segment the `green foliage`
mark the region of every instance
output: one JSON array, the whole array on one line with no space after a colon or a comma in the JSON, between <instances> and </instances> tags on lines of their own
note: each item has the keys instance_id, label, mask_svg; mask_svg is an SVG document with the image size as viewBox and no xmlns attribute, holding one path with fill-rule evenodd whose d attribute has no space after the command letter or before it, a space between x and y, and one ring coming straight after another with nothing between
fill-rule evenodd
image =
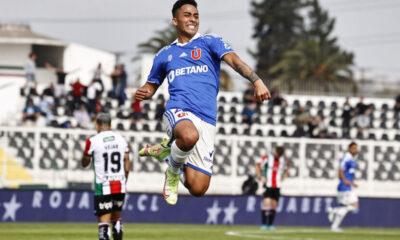
<instances>
[{"instance_id":1,"label":"green foliage","mask_svg":"<svg viewBox=\"0 0 400 240\"><path fill-rule=\"evenodd\" d=\"M169 26L164 29L156 31L154 36L150 38L150 39L143 43L138 44L138 48L140 49L140 53L156 53L164 47L170 44L177 39L178 35L177 35L175 27L171 24L169 24Z\"/></svg>"},{"instance_id":2,"label":"green foliage","mask_svg":"<svg viewBox=\"0 0 400 240\"><path fill-rule=\"evenodd\" d=\"M335 24L335 20L329 17L328 12L322 9L317 0L311 0L307 2L302 2L297 5L297 12L301 9L308 12L308 21L302 21L301 34L294 35L293 39L287 40L293 45L281 50L281 57L263 69L273 81L271 86L278 86L283 90L290 92L295 91L330 92L352 92L355 87L351 67L353 63L353 54L343 50L338 46L336 38L331 36ZM273 0L266 0L263 2L276 2ZM309 22L308 26L304 22Z\"/></svg>"}]
</instances>

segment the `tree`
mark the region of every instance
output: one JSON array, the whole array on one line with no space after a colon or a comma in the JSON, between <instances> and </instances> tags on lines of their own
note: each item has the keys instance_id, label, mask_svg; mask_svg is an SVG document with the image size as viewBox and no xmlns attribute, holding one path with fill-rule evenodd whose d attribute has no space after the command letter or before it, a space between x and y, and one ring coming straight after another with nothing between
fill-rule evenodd
<instances>
[{"instance_id":1,"label":"tree","mask_svg":"<svg viewBox=\"0 0 400 240\"><path fill-rule=\"evenodd\" d=\"M286 86L289 92L296 90L326 92L335 91L346 91L354 89L353 73L350 67L353 63L353 54L343 50L338 46L336 38L330 36L334 28L335 20L329 17L328 13L321 8L317 0L312 0L309 2L310 10L308 14L310 24L306 29L301 40L299 40L294 48L286 52L280 62L270 69L270 74L276 74L278 82L274 83L282 86Z\"/></svg>"},{"instance_id":2,"label":"tree","mask_svg":"<svg viewBox=\"0 0 400 240\"><path fill-rule=\"evenodd\" d=\"M256 70L262 79L268 79L275 78L278 74L277 72L271 73L269 69L281 61L286 50L294 48L301 37L304 30L303 16L300 14L300 10L305 6L304 0L291 0L287 1L277 0L272 0L254 1L251 2L251 14L255 20L254 33L252 37L257 39L257 47L256 51L251 53L256 60L257 61Z\"/></svg>"}]
</instances>

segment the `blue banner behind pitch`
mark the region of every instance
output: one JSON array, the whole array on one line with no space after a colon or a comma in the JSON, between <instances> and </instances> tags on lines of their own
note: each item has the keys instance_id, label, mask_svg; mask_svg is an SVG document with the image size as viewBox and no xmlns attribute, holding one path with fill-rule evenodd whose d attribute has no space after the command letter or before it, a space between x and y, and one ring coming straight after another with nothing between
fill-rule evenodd
<instances>
[{"instance_id":1,"label":"blue banner behind pitch","mask_svg":"<svg viewBox=\"0 0 400 240\"><path fill-rule=\"evenodd\" d=\"M172 223L217 224L260 224L260 214L261 198L257 196L208 196L201 198L196 198L189 196L181 196L176 206L167 205L160 194L148 194L132 193L126 195L123 216L125 222ZM88 191L38 190L0 190L0 221L29 222L95 222L96 218L93 214L93 193ZM327 208L336 204L335 198L329 197L297 197L287 196L280 199L277 210L276 225L309 226L329 226L327 218ZM360 211L356 213L350 213L343 222L343 226L400 227L400 199L386 199L360 198Z\"/></svg>"}]
</instances>

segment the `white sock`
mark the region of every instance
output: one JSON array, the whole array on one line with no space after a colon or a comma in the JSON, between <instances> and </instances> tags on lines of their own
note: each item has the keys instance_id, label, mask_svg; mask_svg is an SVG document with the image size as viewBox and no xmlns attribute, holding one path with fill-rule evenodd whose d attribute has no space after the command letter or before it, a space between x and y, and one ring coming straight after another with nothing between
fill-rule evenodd
<instances>
[{"instance_id":1,"label":"white sock","mask_svg":"<svg viewBox=\"0 0 400 240\"><path fill-rule=\"evenodd\" d=\"M170 167L171 172L175 174L180 174L181 168L182 168L186 158L192 151L193 150L191 150L187 152L183 151L176 145L176 141L174 141L171 146L171 153L168 160L168 163Z\"/></svg>"},{"instance_id":2,"label":"white sock","mask_svg":"<svg viewBox=\"0 0 400 240\"><path fill-rule=\"evenodd\" d=\"M343 207L338 207L334 209L335 213L334 219L332 224L331 227L332 228L338 228L349 210L348 207L349 206L341 206Z\"/></svg>"}]
</instances>

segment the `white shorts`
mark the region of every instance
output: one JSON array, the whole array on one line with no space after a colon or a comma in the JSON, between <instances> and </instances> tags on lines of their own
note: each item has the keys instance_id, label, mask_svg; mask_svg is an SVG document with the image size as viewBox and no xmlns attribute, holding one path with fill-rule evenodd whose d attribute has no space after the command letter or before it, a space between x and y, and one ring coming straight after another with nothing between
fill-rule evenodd
<instances>
[{"instance_id":1,"label":"white shorts","mask_svg":"<svg viewBox=\"0 0 400 240\"><path fill-rule=\"evenodd\" d=\"M211 176L212 174L214 151L214 144L216 132L216 127L209 123L202 120L190 112L179 109L169 109L164 113L163 118L163 126L166 131L168 135L172 140L173 130L176 124L184 120L188 120L192 122L198 130L199 134L199 139L196 144L191 154L187 158L185 164L186 165L196 170Z\"/></svg>"},{"instance_id":2,"label":"white shorts","mask_svg":"<svg viewBox=\"0 0 400 240\"><path fill-rule=\"evenodd\" d=\"M341 191L343 192L338 192L337 200L339 204L346 205L350 205L358 202L358 198L355 192L353 191Z\"/></svg>"}]
</instances>

